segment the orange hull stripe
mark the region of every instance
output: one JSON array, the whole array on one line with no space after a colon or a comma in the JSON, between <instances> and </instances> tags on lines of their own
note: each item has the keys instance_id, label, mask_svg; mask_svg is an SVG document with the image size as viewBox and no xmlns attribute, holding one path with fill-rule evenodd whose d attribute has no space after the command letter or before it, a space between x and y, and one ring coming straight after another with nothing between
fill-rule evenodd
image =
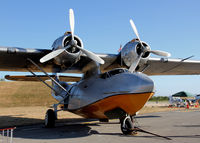
<instances>
[{"instance_id":1,"label":"orange hull stripe","mask_svg":"<svg viewBox=\"0 0 200 143\"><path fill-rule=\"evenodd\" d=\"M109 111L116 108L120 108L124 110L127 113L131 115L135 114L138 111L142 108L149 99L150 98L152 97L154 93L141 93L139 94L129 94L117 95L106 98L92 104L75 111L73 111L73 112L82 116L86 118L100 118L98 119L104 118L108 118L103 114L107 111Z\"/></svg>"}]
</instances>

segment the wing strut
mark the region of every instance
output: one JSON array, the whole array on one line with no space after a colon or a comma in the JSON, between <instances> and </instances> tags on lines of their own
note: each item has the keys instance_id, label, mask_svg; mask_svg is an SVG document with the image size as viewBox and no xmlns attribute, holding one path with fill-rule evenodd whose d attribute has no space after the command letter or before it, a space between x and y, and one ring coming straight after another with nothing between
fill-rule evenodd
<instances>
[{"instance_id":1,"label":"wing strut","mask_svg":"<svg viewBox=\"0 0 200 143\"><path fill-rule=\"evenodd\" d=\"M32 71L31 70L27 68L28 71L32 74L39 80L42 82L51 89L55 92L56 92L55 89L42 79Z\"/></svg>"},{"instance_id":2,"label":"wing strut","mask_svg":"<svg viewBox=\"0 0 200 143\"><path fill-rule=\"evenodd\" d=\"M27 60L37 67L40 71L44 73L46 76L50 78L52 82L53 82L60 87L60 88L66 92L69 97L70 95L70 93L58 82L46 72L33 61L32 60L28 58ZM55 89L43 80L33 72L29 69L27 70L31 73L37 78L50 88L55 92ZM65 98L67 97L62 97Z\"/></svg>"}]
</instances>

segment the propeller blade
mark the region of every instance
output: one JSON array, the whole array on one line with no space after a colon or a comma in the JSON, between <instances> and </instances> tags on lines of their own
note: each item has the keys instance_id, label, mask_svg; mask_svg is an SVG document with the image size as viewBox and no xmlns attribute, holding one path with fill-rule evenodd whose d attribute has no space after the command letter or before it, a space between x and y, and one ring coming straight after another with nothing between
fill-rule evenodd
<instances>
[{"instance_id":1,"label":"propeller blade","mask_svg":"<svg viewBox=\"0 0 200 143\"><path fill-rule=\"evenodd\" d=\"M132 19L130 19L130 23L133 30L137 38L142 46L143 47L144 47L141 40L140 39L139 34L135 25Z\"/></svg>"},{"instance_id":2,"label":"propeller blade","mask_svg":"<svg viewBox=\"0 0 200 143\"><path fill-rule=\"evenodd\" d=\"M94 61L99 62L97 63L104 64L105 63L104 60L95 54L94 53L82 48L83 47L77 46L75 46L79 49L91 59Z\"/></svg>"},{"instance_id":3,"label":"propeller blade","mask_svg":"<svg viewBox=\"0 0 200 143\"><path fill-rule=\"evenodd\" d=\"M164 51L156 50L150 50L149 52L159 56L170 57L172 55L169 53Z\"/></svg>"},{"instance_id":4,"label":"propeller blade","mask_svg":"<svg viewBox=\"0 0 200 143\"><path fill-rule=\"evenodd\" d=\"M51 52L40 59L40 62L43 63L50 60L54 58L60 54L64 51L65 51L65 47L64 49L59 49Z\"/></svg>"},{"instance_id":5,"label":"propeller blade","mask_svg":"<svg viewBox=\"0 0 200 143\"><path fill-rule=\"evenodd\" d=\"M132 19L130 19L130 23L133 30L136 36L139 40L140 41L141 41L139 35L139 34L135 25Z\"/></svg>"},{"instance_id":6,"label":"propeller blade","mask_svg":"<svg viewBox=\"0 0 200 143\"><path fill-rule=\"evenodd\" d=\"M142 52L140 55L138 55L137 59L132 63L129 69L129 70L132 74L133 70L134 72L139 63L142 56Z\"/></svg>"},{"instance_id":7,"label":"propeller blade","mask_svg":"<svg viewBox=\"0 0 200 143\"><path fill-rule=\"evenodd\" d=\"M69 16L70 28L71 30L72 40L74 40L74 28L75 22L73 9L70 9L69 12Z\"/></svg>"}]
</instances>

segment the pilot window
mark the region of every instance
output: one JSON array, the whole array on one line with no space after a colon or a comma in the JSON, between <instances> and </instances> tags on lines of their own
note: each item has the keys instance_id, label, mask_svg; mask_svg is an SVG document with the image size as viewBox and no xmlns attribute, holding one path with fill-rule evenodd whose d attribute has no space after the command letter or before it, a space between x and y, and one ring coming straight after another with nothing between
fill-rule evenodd
<instances>
[{"instance_id":1,"label":"pilot window","mask_svg":"<svg viewBox=\"0 0 200 143\"><path fill-rule=\"evenodd\" d=\"M128 70L124 69L116 69L102 74L101 73L101 78L105 79L110 77L114 75L126 72L128 72Z\"/></svg>"},{"instance_id":2,"label":"pilot window","mask_svg":"<svg viewBox=\"0 0 200 143\"><path fill-rule=\"evenodd\" d=\"M102 74L101 73L100 78L106 79L107 78L109 78L109 76L107 72Z\"/></svg>"},{"instance_id":3,"label":"pilot window","mask_svg":"<svg viewBox=\"0 0 200 143\"><path fill-rule=\"evenodd\" d=\"M122 69L115 69L117 70L113 70L109 72L108 72L110 76L111 76L122 73L125 71Z\"/></svg>"}]
</instances>

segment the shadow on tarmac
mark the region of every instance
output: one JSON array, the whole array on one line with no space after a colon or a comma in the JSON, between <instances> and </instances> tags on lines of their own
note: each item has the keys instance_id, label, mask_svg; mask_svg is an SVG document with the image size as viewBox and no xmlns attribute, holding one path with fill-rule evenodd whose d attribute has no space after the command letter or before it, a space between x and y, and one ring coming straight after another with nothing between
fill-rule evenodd
<instances>
[{"instance_id":1,"label":"shadow on tarmac","mask_svg":"<svg viewBox=\"0 0 200 143\"><path fill-rule=\"evenodd\" d=\"M75 138L89 136L91 128L86 125L76 124L78 125L66 125L53 128L44 128L42 125L32 126L32 129L29 125L29 128L24 128L16 129L14 133L14 137L17 138L37 139L54 139L71 138Z\"/></svg>"},{"instance_id":2,"label":"shadow on tarmac","mask_svg":"<svg viewBox=\"0 0 200 143\"><path fill-rule=\"evenodd\" d=\"M141 116L136 116L136 118L160 118L162 116L150 115L146 116L140 115Z\"/></svg>"},{"instance_id":3,"label":"shadow on tarmac","mask_svg":"<svg viewBox=\"0 0 200 143\"><path fill-rule=\"evenodd\" d=\"M118 133L99 133L95 131L91 131L93 135L94 134L102 135L115 136L126 137L127 139L127 137L131 138L129 137L140 138L152 138L166 140L166 139L168 140L172 140L176 138L200 138L200 135L179 135L175 136L177 135L171 136L160 136L160 137L158 136L150 135L147 133L143 134L145 133L140 133L136 135L125 135Z\"/></svg>"},{"instance_id":4,"label":"shadow on tarmac","mask_svg":"<svg viewBox=\"0 0 200 143\"><path fill-rule=\"evenodd\" d=\"M120 124L117 120L113 122L107 123L101 123L96 120L82 119L84 118L76 119L62 119L58 120L58 121L55 128L45 128L43 124L44 121L39 119L24 118L7 116L0 116L0 121L3 120L13 118L12 121L16 121L18 122L22 121L27 123L28 125L24 124L23 126L18 126L14 131L14 138L35 139L59 139L76 138L89 136L94 135L98 135L115 136L124 137L145 138L153 138L158 139L160 138L146 133L139 133L135 136L131 135L122 135L124 134L118 132L116 133L99 133L98 131L91 128L93 126L101 126L101 124ZM197 135L175 135L175 134L171 136L165 136L173 139L178 138L200 138L200 135L196 134ZM155 116L149 115L151 116L139 116L136 118L158 118L162 116ZM181 125L184 127L200 127L199 125ZM31 121L33 123L30 125ZM10 124L11 125L15 123Z\"/></svg>"},{"instance_id":5,"label":"shadow on tarmac","mask_svg":"<svg viewBox=\"0 0 200 143\"><path fill-rule=\"evenodd\" d=\"M25 125L30 125L42 123L45 121L41 119L30 118L26 118L20 117L18 116L24 116L22 115L15 116L9 115L11 116L0 116L0 128L4 128L15 127Z\"/></svg>"},{"instance_id":6,"label":"shadow on tarmac","mask_svg":"<svg viewBox=\"0 0 200 143\"><path fill-rule=\"evenodd\" d=\"M14 127L18 127L14 131L14 137L17 138L38 139L49 139L70 138L76 138L80 137L89 136L93 134L101 134L97 131L93 130L91 130L91 126L101 126L101 124L119 124L118 120L107 123L98 122L98 120L86 119L82 118L78 119L59 119L56 124L56 128L45 128L43 124L45 120L40 119L28 118L17 117L9 116L1 116L0 119L0 128ZM149 115L151 116L140 116L136 118L155 118L160 116L155 116ZM114 133L112 135L124 136L120 133ZM1 124L1 123L5 123L6 124ZM106 135L106 134L107 133L103 134Z\"/></svg>"},{"instance_id":7,"label":"shadow on tarmac","mask_svg":"<svg viewBox=\"0 0 200 143\"><path fill-rule=\"evenodd\" d=\"M17 126L18 127L14 130L14 138L36 139L53 139L72 138L77 138L82 137L89 136L94 133L91 133L91 127L88 126L100 126L98 121L96 120L80 118L81 119L61 119L57 121L56 126L57 127L51 128L45 128L43 123L44 121L45 120L27 118L13 117L7 116L3 116L5 117L0 117L0 119L2 118L6 119L6 117L9 121L13 121L9 124L9 126L2 125L1 128L5 128L13 126ZM20 122L24 122L23 126L18 126L14 123L15 121Z\"/></svg>"}]
</instances>

